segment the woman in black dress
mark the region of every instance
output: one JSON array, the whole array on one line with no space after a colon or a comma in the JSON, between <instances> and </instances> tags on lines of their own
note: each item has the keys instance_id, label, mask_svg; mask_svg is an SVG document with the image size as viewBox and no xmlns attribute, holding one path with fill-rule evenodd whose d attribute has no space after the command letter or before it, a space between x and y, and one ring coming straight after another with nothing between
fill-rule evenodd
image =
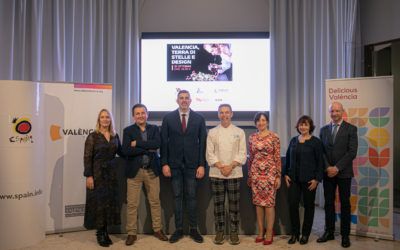
<instances>
[{"instance_id":1,"label":"woman in black dress","mask_svg":"<svg viewBox=\"0 0 400 250\"><path fill-rule=\"evenodd\" d=\"M107 232L107 225L117 225L121 224L120 217L120 207L118 201L118 186L116 172L116 154L121 155L121 144L118 136L115 132L112 115L107 109L102 109L99 113L97 121L96 130L88 135L85 143L84 158L84 175L86 178L86 184L87 190L84 223L85 228L90 229L97 229L96 235L98 244L104 247L108 247L112 242Z\"/></svg>"},{"instance_id":2,"label":"woman in black dress","mask_svg":"<svg viewBox=\"0 0 400 250\"><path fill-rule=\"evenodd\" d=\"M290 217L291 221L292 235L288 242L289 244L293 244L300 240L300 244L306 244L310 235L314 217L316 188L323 177L323 151L321 141L316 137L311 135L315 127L312 119L308 116L301 116L297 122L296 129L300 135L292 138L289 145L286 155L286 163L283 172L288 189L289 207ZM302 236L299 240L300 230L299 207L301 196L303 197L304 211L304 219L302 229Z\"/></svg>"}]
</instances>

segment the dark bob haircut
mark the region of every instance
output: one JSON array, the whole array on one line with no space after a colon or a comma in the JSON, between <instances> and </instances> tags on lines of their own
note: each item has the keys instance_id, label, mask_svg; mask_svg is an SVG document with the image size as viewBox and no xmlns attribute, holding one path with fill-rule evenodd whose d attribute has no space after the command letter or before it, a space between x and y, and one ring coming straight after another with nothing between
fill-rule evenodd
<instances>
[{"instance_id":1,"label":"dark bob haircut","mask_svg":"<svg viewBox=\"0 0 400 250\"><path fill-rule=\"evenodd\" d=\"M255 124L259 121L262 116L264 116L267 122L269 123L269 118L267 113L265 112L259 112L255 114L254 121Z\"/></svg>"},{"instance_id":2,"label":"dark bob haircut","mask_svg":"<svg viewBox=\"0 0 400 250\"><path fill-rule=\"evenodd\" d=\"M295 127L298 133L300 134L301 132L299 130L299 126L302 124L309 124L310 127L309 132L311 134L312 134L315 128L313 121L314 120L310 119L312 118L306 115L304 115L300 117Z\"/></svg>"}]
</instances>

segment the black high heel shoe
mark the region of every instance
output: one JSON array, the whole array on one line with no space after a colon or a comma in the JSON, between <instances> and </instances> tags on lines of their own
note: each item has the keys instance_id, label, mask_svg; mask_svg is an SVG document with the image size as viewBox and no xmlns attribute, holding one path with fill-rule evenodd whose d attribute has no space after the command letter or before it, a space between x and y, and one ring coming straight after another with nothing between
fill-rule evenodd
<instances>
[{"instance_id":1,"label":"black high heel shoe","mask_svg":"<svg viewBox=\"0 0 400 250\"><path fill-rule=\"evenodd\" d=\"M105 232L104 230L97 230L96 234L97 242L100 246L105 247L109 247L110 244L108 243L106 239Z\"/></svg>"},{"instance_id":2,"label":"black high heel shoe","mask_svg":"<svg viewBox=\"0 0 400 250\"><path fill-rule=\"evenodd\" d=\"M295 244L297 240L298 242L299 240L299 235L292 235L290 239L288 240L288 244Z\"/></svg>"},{"instance_id":3,"label":"black high heel shoe","mask_svg":"<svg viewBox=\"0 0 400 250\"><path fill-rule=\"evenodd\" d=\"M300 240L300 244L303 245L308 243L309 235L302 235L301 239Z\"/></svg>"}]
</instances>

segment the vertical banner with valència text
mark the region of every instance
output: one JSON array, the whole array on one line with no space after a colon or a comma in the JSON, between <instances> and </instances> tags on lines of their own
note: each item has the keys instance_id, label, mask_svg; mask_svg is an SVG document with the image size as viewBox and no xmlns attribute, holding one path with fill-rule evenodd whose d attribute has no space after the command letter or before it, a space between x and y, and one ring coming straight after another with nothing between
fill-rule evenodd
<instances>
[{"instance_id":1,"label":"vertical banner with val\u00e8ncia text","mask_svg":"<svg viewBox=\"0 0 400 250\"><path fill-rule=\"evenodd\" d=\"M108 84L66 83L42 83L44 88L46 113L45 118L46 142L46 153L47 181L46 191L46 232L56 232L65 231L69 229L75 229L82 228L85 203L85 179L83 175L83 157L84 145L87 135L95 129L98 114L101 109L105 108L111 111L112 99L112 85Z\"/></svg>"},{"instance_id":2,"label":"vertical banner with val\u00e8ncia text","mask_svg":"<svg viewBox=\"0 0 400 250\"><path fill-rule=\"evenodd\" d=\"M345 110L345 120L358 127L358 152L353 164L355 176L352 181L351 194L352 232L356 234L382 238L393 239L393 116L393 77L380 77L345 79L326 80L326 109L334 101L342 102ZM340 204L337 204L337 218L340 219ZM329 113L326 113L326 122L330 121Z\"/></svg>"}]
</instances>

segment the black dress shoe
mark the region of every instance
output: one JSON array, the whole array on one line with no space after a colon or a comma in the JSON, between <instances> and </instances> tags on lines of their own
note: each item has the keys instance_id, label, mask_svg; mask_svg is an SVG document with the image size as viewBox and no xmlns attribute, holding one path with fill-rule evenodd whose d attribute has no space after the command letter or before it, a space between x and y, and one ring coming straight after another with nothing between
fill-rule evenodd
<instances>
[{"instance_id":1,"label":"black dress shoe","mask_svg":"<svg viewBox=\"0 0 400 250\"><path fill-rule=\"evenodd\" d=\"M199 233L197 229L190 229L190 236L194 241L198 243L202 243L203 242L203 238Z\"/></svg>"},{"instance_id":2,"label":"black dress shoe","mask_svg":"<svg viewBox=\"0 0 400 250\"><path fill-rule=\"evenodd\" d=\"M319 238L317 240L318 243L322 243L326 242L330 240L334 240L334 234L329 232L324 232L324 234Z\"/></svg>"},{"instance_id":3,"label":"black dress shoe","mask_svg":"<svg viewBox=\"0 0 400 250\"><path fill-rule=\"evenodd\" d=\"M298 242L299 240L299 235L292 235L288 242L288 244L295 244L297 240Z\"/></svg>"},{"instance_id":4,"label":"black dress shoe","mask_svg":"<svg viewBox=\"0 0 400 250\"><path fill-rule=\"evenodd\" d=\"M350 244L350 240L348 236L343 236L342 239L341 245L343 248L347 248L350 247L351 243Z\"/></svg>"},{"instance_id":5,"label":"black dress shoe","mask_svg":"<svg viewBox=\"0 0 400 250\"><path fill-rule=\"evenodd\" d=\"M112 240L111 239L109 236L108 232L106 231L104 231L104 236L106 241L109 245L113 244Z\"/></svg>"},{"instance_id":6,"label":"black dress shoe","mask_svg":"<svg viewBox=\"0 0 400 250\"><path fill-rule=\"evenodd\" d=\"M171 243L175 243L180 240L183 236L183 230L176 230L171 236L169 239L170 244Z\"/></svg>"},{"instance_id":7,"label":"black dress shoe","mask_svg":"<svg viewBox=\"0 0 400 250\"><path fill-rule=\"evenodd\" d=\"M308 243L309 235L302 235L301 239L300 240L300 244L303 245Z\"/></svg>"},{"instance_id":8,"label":"black dress shoe","mask_svg":"<svg viewBox=\"0 0 400 250\"><path fill-rule=\"evenodd\" d=\"M110 244L107 241L105 235L104 230L97 230L96 235L97 241L100 246L105 247L109 247Z\"/></svg>"}]
</instances>

